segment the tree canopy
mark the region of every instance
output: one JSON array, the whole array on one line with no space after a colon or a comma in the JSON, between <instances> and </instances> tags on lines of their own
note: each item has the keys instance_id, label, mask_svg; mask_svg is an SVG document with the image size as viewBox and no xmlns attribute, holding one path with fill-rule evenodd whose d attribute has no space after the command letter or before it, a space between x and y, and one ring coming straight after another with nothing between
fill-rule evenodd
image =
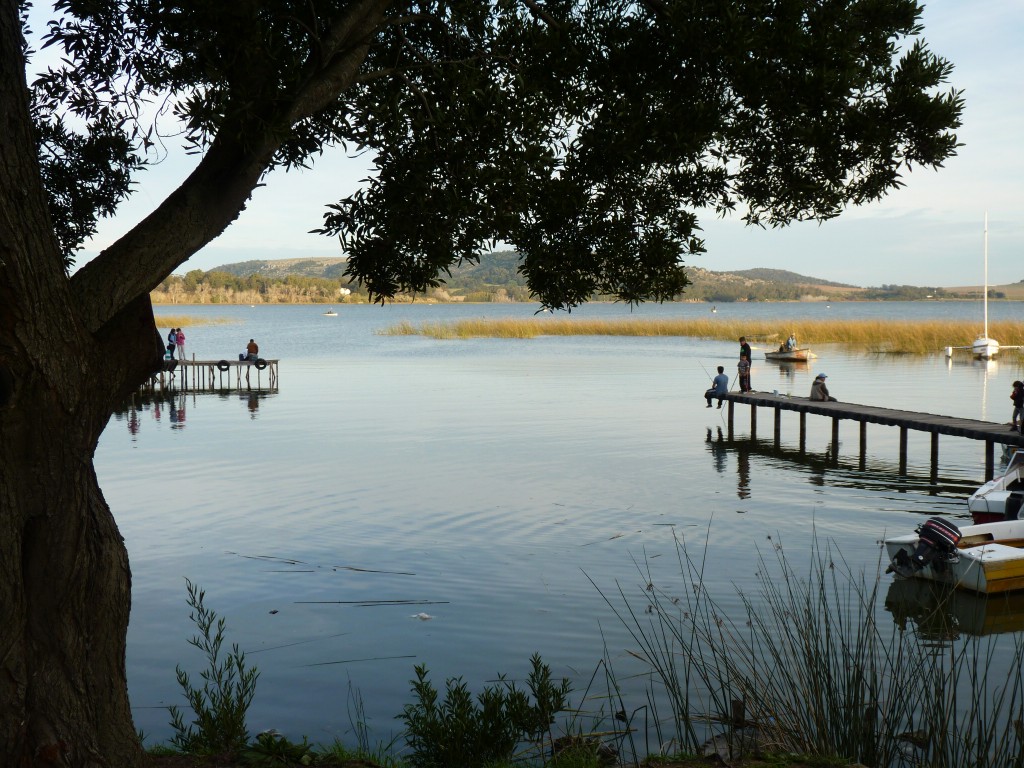
<instances>
[{"instance_id":1,"label":"tree canopy","mask_svg":"<svg viewBox=\"0 0 1024 768\"><path fill-rule=\"evenodd\" d=\"M275 169L306 165L333 144L373 155L378 172L357 193L330 206L321 231L337 238L350 260L350 274L379 299L436 285L438 275L498 241L515 245L530 287L545 306L571 307L598 293L635 301L671 298L686 285L681 258L703 250L697 215L736 211L750 223L773 226L838 215L847 204L874 200L899 187L901 174L914 165L936 167L955 151L961 101L958 92L941 89L951 67L918 40L920 8L912 0L713 2L591 0L410 2L359 0L244 2L221 7L200 0L99 2L58 1L66 16L50 23L45 44L60 46L67 64L38 78L33 94L44 169L61 244L69 260L99 214L109 214L129 191L132 175L172 134L205 157L203 165L251 163L245 184ZM227 225L223 216L167 261L182 261Z\"/></svg>"}]
</instances>

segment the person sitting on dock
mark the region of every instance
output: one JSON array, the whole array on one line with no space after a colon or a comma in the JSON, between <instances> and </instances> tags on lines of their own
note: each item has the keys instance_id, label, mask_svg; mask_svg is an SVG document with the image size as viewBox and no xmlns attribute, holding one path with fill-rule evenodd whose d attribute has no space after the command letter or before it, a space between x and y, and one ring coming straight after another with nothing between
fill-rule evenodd
<instances>
[{"instance_id":1,"label":"person sitting on dock","mask_svg":"<svg viewBox=\"0 0 1024 768\"><path fill-rule=\"evenodd\" d=\"M713 378L712 387L705 391L705 396L707 403L707 409L712 407L711 400L713 396L718 398L718 408L722 408L722 396L728 393L729 385L729 377L724 372L724 366L717 366L718 375Z\"/></svg>"},{"instance_id":2,"label":"person sitting on dock","mask_svg":"<svg viewBox=\"0 0 1024 768\"><path fill-rule=\"evenodd\" d=\"M258 358L259 347L252 337L247 345L247 352L246 359L251 362L255 362Z\"/></svg>"},{"instance_id":3,"label":"person sitting on dock","mask_svg":"<svg viewBox=\"0 0 1024 768\"><path fill-rule=\"evenodd\" d=\"M811 388L810 397L810 401L821 401L838 402L835 397L830 396L825 380L828 377L823 373L819 373L812 384Z\"/></svg>"}]
</instances>

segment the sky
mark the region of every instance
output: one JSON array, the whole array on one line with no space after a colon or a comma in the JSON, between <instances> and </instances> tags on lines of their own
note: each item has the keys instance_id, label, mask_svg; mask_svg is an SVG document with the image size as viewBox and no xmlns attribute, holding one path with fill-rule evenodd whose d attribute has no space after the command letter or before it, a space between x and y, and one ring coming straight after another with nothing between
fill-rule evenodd
<instances>
[{"instance_id":1,"label":"sky","mask_svg":"<svg viewBox=\"0 0 1024 768\"><path fill-rule=\"evenodd\" d=\"M1024 87L1020 82L1024 61L1024 0L936 0L925 5L922 36L932 50L955 65L949 84L963 91L965 103L958 155L936 171L917 168L903 178L906 186L878 202L854 208L826 223L802 222L776 231L747 227L736 217L721 220L709 211L701 220L707 253L686 259L686 264L721 272L766 267L858 286L897 284L938 287L980 286L984 280L985 219L988 215L988 283L998 285L1024 281ZM246 210L228 230L175 271L182 274L192 269L209 270L219 265L250 260L344 256L336 241L308 232L320 225L325 206L353 192L372 167L371 156L348 157L340 148L321 157L312 170L272 174L254 194ZM137 223L188 175L194 161L181 154L141 174L137 190L113 219L101 221L96 236L86 243L77 261L80 266Z\"/></svg>"}]
</instances>

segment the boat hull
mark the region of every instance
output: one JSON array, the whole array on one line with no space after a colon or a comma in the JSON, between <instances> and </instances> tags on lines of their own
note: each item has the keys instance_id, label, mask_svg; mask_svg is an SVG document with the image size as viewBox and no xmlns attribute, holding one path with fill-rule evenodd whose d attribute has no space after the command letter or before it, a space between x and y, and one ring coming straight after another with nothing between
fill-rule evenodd
<instances>
[{"instance_id":1,"label":"boat hull","mask_svg":"<svg viewBox=\"0 0 1024 768\"><path fill-rule=\"evenodd\" d=\"M945 584L983 594L1000 594L1024 589L1024 521L1017 520L966 526L960 529L962 536L957 549L957 561L951 562L941 559L932 562L916 571L909 577ZM905 559L914 554L920 540L917 533L885 539L884 543L890 562L896 563L902 550Z\"/></svg>"},{"instance_id":2,"label":"boat hull","mask_svg":"<svg viewBox=\"0 0 1024 768\"><path fill-rule=\"evenodd\" d=\"M815 354L808 349L794 349L796 350L765 352L765 359L783 362L806 362L817 357Z\"/></svg>"},{"instance_id":3,"label":"boat hull","mask_svg":"<svg viewBox=\"0 0 1024 768\"><path fill-rule=\"evenodd\" d=\"M1004 474L989 481L977 489L968 499L968 505L974 524L979 524L1018 519L1024 502L1024 479L1021 475L1024 470L1024 454L1014 453Z\"/></svg>"}]
</instances>

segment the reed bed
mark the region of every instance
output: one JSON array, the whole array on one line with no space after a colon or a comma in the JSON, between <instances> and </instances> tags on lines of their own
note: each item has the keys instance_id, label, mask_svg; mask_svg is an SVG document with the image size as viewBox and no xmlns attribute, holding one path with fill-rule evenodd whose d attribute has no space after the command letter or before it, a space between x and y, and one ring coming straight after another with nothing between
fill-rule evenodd
<instances>
[{"instance_id":1,"label":"reed bed","mask_svg":"<svg viewBox=\"0 0 1024 768\"><path fill-rule=\"evenodd\" d=\"M856 351L875 353L926 355L942 350L947 346L969 345L982 331L977 323L960 321L842 320L793 320L782 322L705 319L661 319L635 318L610 320L545 317L517 319L470 319L441 323L426 323L419 325L403 322L382 331L387 335L422 335L437 339L462 339L486 337L527 339L542 336L600 335L611 336L665 337L672 336L736 341L741 335L753 340L754 348L775 349L775 343L755 341L762 338L783 339L794 333L801 346L840 345ZM1024 344L1024 321L997 321L989 323L989 335L1007 346Z\"/></svg>"},{"instance_id":2,"label":"reed bed","mask_svg":"<svg viewBox=\"0 0 1024 768\"><path fill-rule=\"evenodd\" d=\"M681 584L657 584L644 564L637 564L643 582L642 611L635 608L637 600L619 588L620 602L604 598L631 633L639 649L631 655L645 663L653 686L649 701L668 699L668 712L656 713L659 742L698 754L707 741L728 745L732 759L762 751L840 757L878 768L914 765L932 768L1021 768L1024 764L1024 639L1017 634L999 643L992 637L961 636L951 614L943 634L899 626L879 608L885 590L879 567L873 577L853 573L838 553L814 543L796 572L779 546L774 547L775 563L758 558L758 599L739 593L743 616L729 616L702 587L703 562L694 561L678 541Z\"/></svg>"},{"instance_id":3,"label":"reed bed","mask_svg":"<svg viewBox=\"0 0 1024 768\"><path fill-rule=\"evenodd\" d=\"M160 327L174 327L172 328L235 323L237 321L231 318L181 315L171 315L155 314L155 318L156 324Z\"/></svg>"}]
</instances>

